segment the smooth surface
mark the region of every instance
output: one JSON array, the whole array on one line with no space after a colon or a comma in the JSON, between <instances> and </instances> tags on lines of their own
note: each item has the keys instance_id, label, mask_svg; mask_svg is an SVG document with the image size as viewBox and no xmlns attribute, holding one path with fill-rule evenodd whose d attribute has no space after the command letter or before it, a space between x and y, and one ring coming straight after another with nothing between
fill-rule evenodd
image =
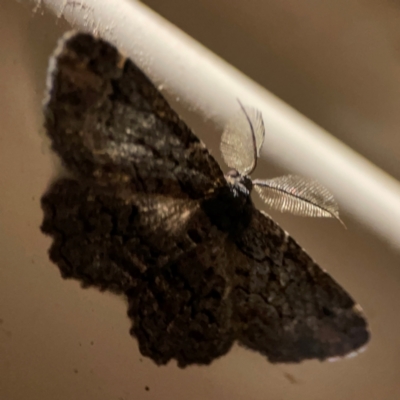
<instances>
[{"instance_id":1,"label":"smooth surface","mask_svg":"<svg viewBox=\"0 0 400 400\"><path fill-rule=\"evenodd\" d=\"M335 221L305 219L279 216L278 220L362 305L371 322L372 341L366 352L354 358L333 363L306 362L299 365L272 365L255 353L238 348L208 367L196 367L180 370L173 364L160 368L139 354L136 341L128 335L129 324L123 300L92 290L83 290L74 282L62 281L56 268L48 260L46 252L51 242L38 231L42 216L39 199L58 166L47 149L42 127L41 104L48 57L66 25L48 15L32 14L30 7L11 0L3 0L0 7L0 29L4 40L0 41L0 193L0 398L9 400L36 399L84 400L135 399L264 399L391 400L400 397L398 374L400 367L400 323L397 307L400 301L400 283L399 254L346 216L347 232ZM218 134L200 120L189 121L213 152L218 155ZM274 176L273 166L262 163L257 176Z\"/></svg>"},{"instance_id":2,"label":"smooth surface","mask_svg":"<svg viewBox=\"0 0 400 400\"><path fill-rule=\"evenodd\" d=\"M206 0L191 2L184 0L144 0L146 4L246 74L308 117L394 176L400 179L400 141L399 137L400 115L399 45L400 35L400 2L395 0L339 0L331 1L309 0L250 0L246 1Z\"/></svg>"},{"instance_id":3,"label":"smooth surface","mask_svg":"<svg viewBox=\"0 0 400 400\"><path fill-rule=\"evenodd\" d=\"M247 104L257 107L263 114L268 135L262 150L262 156L296 173L317 179L332 191L342 206L357 219L400 248L398 229L400 225L400 184L371 163L275 96L150 9L136 0L118 0L111 9L108 0L83 0L79 3L62 0L43 0L42 4L57 15L61 15L74 27L95 32L118 46L121 51L131 57L163 91L183 115L191 120L194 116L222 128L239 108L236 98Z\"/></svg>"}]
</instances>

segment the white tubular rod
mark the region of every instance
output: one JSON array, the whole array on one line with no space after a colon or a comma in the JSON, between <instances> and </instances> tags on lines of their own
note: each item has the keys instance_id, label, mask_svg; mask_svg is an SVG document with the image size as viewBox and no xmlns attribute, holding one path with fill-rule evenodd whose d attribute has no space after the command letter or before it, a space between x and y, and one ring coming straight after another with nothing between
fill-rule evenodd
<instances>
[{"instance_id":1,"label":"white tubular rod","mask_svg":"<svg viewBox=\"0 0 400 400\"><path fill-rule=\"evenodd\" d=\"M140 2L124 0L41 0L41 7L45 6L59 16L63 16L76 29L93 32L113 43L125 54L134 60L159 87L171 97L180 102L189 110L222 126L238 108L237 97L245 104L257 107L263 113L267 134L263 155L295 173L316 178L331 190L343 208L360 221L395 245L400 247L400 183L394 179L253 81Z\"/></svg>"}]
</instances>

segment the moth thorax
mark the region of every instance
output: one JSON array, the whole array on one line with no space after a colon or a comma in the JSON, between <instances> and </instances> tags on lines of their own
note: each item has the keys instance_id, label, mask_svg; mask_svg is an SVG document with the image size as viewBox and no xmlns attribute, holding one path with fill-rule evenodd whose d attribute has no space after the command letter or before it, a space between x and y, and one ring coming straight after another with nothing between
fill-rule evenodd
<instances>
[{"instance_id":1,"label":"moth thorax","mask_svg":"<svg viewBox=\"0 0 400 400\"><path fill-rule=\"evenodd\" d=\"M239 173L239 172L235 170L230 170L225 176L228 182L232 187L234 191L237 196L243 196L243 195L247 197L250 196L253 186L252 180L247 175L243 175Z\"/></svg>"}]
</instances>

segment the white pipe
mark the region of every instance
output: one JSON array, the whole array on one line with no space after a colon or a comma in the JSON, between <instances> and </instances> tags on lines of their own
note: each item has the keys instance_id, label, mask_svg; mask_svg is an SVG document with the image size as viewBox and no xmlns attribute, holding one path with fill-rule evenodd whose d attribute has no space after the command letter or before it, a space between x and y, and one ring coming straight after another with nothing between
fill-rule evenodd
<instances>
[{"instance_id":1,"label":"white pipe","mask_svg":"<svg viewBox=\"0 0 400 400\"><path fill-rule=\"evenodd\" d=\"M260 109L263 113L268 136L263 152L263 156L298 174L314 177L329 187L343 208L363 223L400 248L400 183L394 179L253 81L138 1L118 0L41 0L41 5L45 5L57 15L61 15L77 29L94 32L113 43L143 69L156 84L191 111L206 119L210 119L222 127L238 107L236 99Z\"/></svg>"}]
</instances>

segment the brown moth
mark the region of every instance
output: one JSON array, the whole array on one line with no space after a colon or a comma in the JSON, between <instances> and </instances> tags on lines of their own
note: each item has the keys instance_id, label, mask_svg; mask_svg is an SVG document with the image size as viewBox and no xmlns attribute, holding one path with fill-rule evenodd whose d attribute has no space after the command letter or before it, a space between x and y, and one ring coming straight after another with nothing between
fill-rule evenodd
<instances>
[{"instance_id":1,"label":"brown moth","mask_svg":"<svg viewBox=\"0 0 400 400\"><path fill-rule=\"evenodd\" d=\"M264 138L264 126L261 113L241 104L238 115L226 128L222 136L221 151L232 171L225 175L207 149L179 117L151 82L131 60L124 58L111 44L87 34L79 33L65 35L52 59L48 79L48 94L45 105L45 126L54 150L60 157L71 177L56 180L42 198L44 217L42 231L54 237L49 256L59 268L63 277L78 279L84 287L93 286L125 296L128 302L128 314L132 321L131 334L137 338L141 353L162 365L175 358L181 367L191 364L207 364L228 352L234 341L264 355L272 362L299 362L306 359L325 359L348 354L366 344L369 338L366 321L360 308L343 288L319 267L297 243L268 216L254 207L250 195L253 187L271 207L301 215L338 217L337 205L330 193L314 181L293 176L253 181L249 176L255 167Z\"/></svg>"}]
</instances>

